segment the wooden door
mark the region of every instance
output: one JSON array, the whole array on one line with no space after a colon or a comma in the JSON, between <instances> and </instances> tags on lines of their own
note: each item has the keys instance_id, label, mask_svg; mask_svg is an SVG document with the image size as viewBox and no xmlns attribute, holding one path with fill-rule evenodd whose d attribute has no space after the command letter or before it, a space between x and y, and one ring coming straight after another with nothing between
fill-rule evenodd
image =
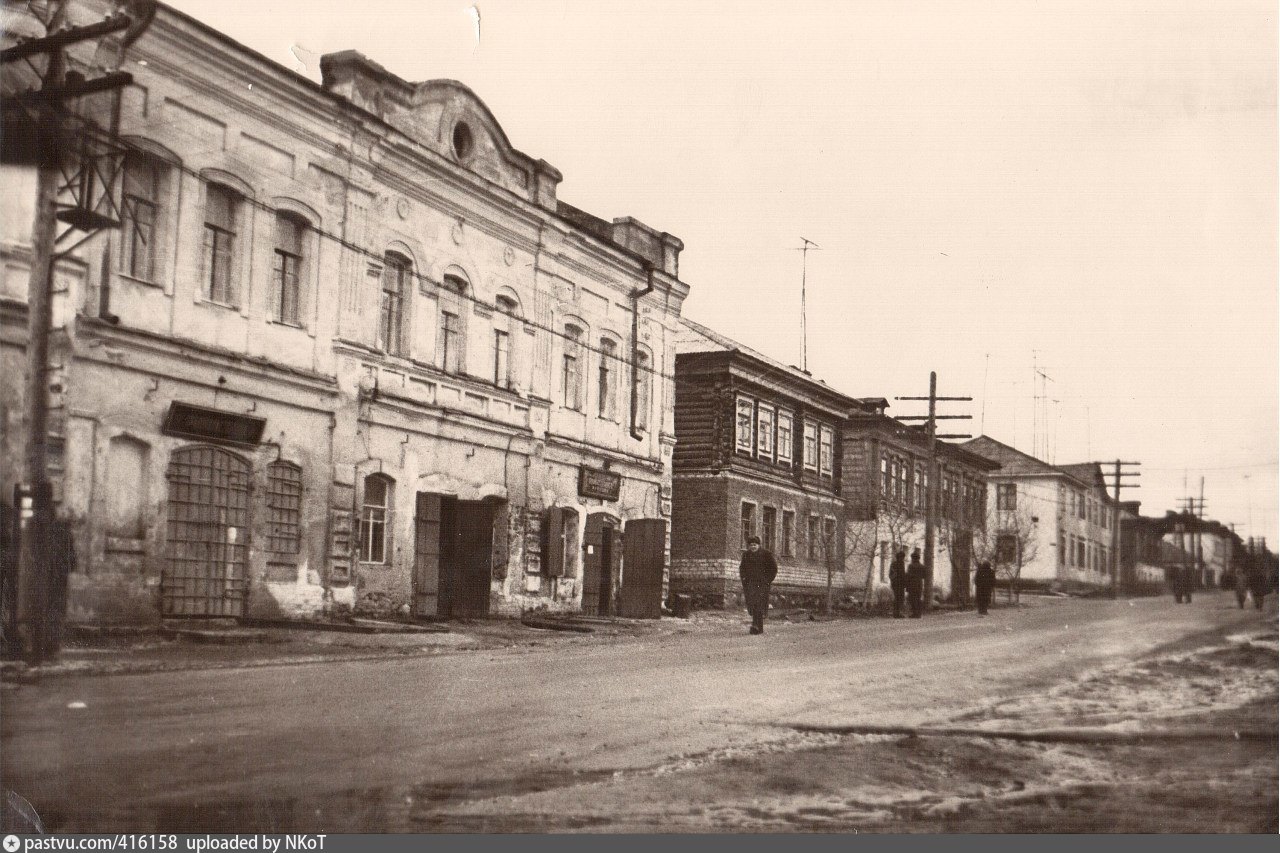
<instances>
[{"instance_id":1,"label":"wooden door","mask_svg":"<svg viewBox=\"0 0 1280 853\"><path fill-rule=\"evenodd\" d=\"M659 618L661 614L662 589L666 530L666 522L662 519L635 519L627 522L623 539L623 568L620 615L627 618Z\"/></svg>"},{"instance_id":2,"label":"wooden door","mask_svg":"<svg viewBox=\"0 0 1280 853\"><path fill-rule=\"evenodd\" d=\"M616 529L617 521L605 513L592 513L586 518L582 549L582 612L587 615L607 615L609 611L608 602L610 584L609 576L612 560L607 561L606 531ZM607 604L601 608L602 600ZM612 537L610 532L609 537L611 545Z\"/></svg>"},{"instance_id":3,"label":"wooden door","mask_svg":"<svg viewBox=\"0 0 1280 853\"><path fill-rule=\"evenodd\" d=\"M441 495L419 492L416 497L415 524L415 543L413 581L413 615L418 616L440 616L439 605L440 534L441 528Z\"/></svg>"},{"instance_id":4,"label":"wooden door","mask_svg":"<svg viewBox=\"0 0 1280 853\"><path fill-rule=\"evenodd\" d=\"M212 446L181 447L172 453L167 471L168 488L167 561L161 582L161 612L168 616L210 616L237 617L246 615L251 469L249 462L231 452Z\"/></svg>"},{"instance_id":5,"label":"wooden door","mask_svg":"<svg viewBox=\"0 0 1280 853\"><path fill-rule=\"evenodd\" d=\"M484 616L489 610L491 579L493 523L491 505L481 501L459 501L457 507L457 546L456 550L457 582L453 610L455 616Z\"/></svg>"}]
</instances>

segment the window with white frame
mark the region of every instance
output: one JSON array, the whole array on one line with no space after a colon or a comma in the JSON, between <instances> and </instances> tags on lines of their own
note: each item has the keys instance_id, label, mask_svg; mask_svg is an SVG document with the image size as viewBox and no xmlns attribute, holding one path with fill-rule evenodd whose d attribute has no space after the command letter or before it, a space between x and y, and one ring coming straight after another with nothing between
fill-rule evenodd
<instances>
[{"instance_id":1,"label":"window with white frame","mask_svg":"<svg viewBox=\"0 0 1280 853\"><path fill-rule=\"evenodd\" d=\"M782 513L781 546L781 552L783 556L788 557L794 556L795 516L794 511L784 509Z\"/></svg>"},{"instance_id":2,"label":"window with white frame","mask_svg":"<svg viewBox=\"0 0 1280 853\"><path fill-rule=\"evenodd\" d=\"M1012 483L997 484L997 509L1004 511L1016 510L1017 506L1017 489L1016 484Z\"/></svg>"},{"instance_id":3,"label":"window with white frame","mask_svg":"<svg viewBox=\"0 0 1280 853\"><path fill-rule=\"evenodd\" d=\"M388 562L388 540L392 510L393 493L391 488L393 481L381 474L373 474L364 478L364 493L360 529L360 558L363 563L384 564Z\"/></svg>"},{"instance_id":4,"label":"window with white frame","mask_svg":"<svg viewBox=\"0 0 1280 853\"><path fill-rule=\"evenodd\" d=\"M806 469L817 471L819 467L819 431L818 424L806 421L803 428L803 441L804 465Z\"/></svg>"},{"instance_id":5,"label":"window with white frame","mask_svg":"<svg viewBox=\"0 0 1280 853\"><path fill-rule=\"evenodd\" d=\"M757 431L757 453L760 458L767 460L772 460L774 452L775 428L775 410L761 403L757 409L756 427Z\"/></svg>"},{"instance_id":6,"label":"window with white frame","mask_svg":"<svg viewBox=\"0 0 1280 853\"><path fill-rule=\"evenodd\" d=\"M776 541L776 531L777 511L775 507L765 505L762 509L760 534L762 541L762 546L771 552L775 551Z\"/></svg>"},{"instance_id":7,"label":"window with white frame","mask_svg":"<svg viewBox=\"0 0 1280 853\"><path fill-rule=\"evenodd\" d=\"M823 476L832 476L834 472L834 430L830 427L823 425L820 429L819 451L820 471Z\"/></svg>"},{"instance_id":8,"label":"window with white frame","mask_svg":"<svg viewBox=\"0 0 1280 853\"><path fill-rule=\"evenodd\" d=\"M745 397L738 397L736 403L736 448L738 452L751 454L754 447L754 401Z\"/></svg>"},{"instance_id":9,"label":"window with white frame","mask_svg":"<svg viewBox=\"0 0 1280 853\"><path fill-rule=\"evenodd\" d=\"M778 463L790 466L793 461L794 439L793 414L787 410L779 409L777 413L777 431L776 454Z\"/></svg>"}]
</instances>

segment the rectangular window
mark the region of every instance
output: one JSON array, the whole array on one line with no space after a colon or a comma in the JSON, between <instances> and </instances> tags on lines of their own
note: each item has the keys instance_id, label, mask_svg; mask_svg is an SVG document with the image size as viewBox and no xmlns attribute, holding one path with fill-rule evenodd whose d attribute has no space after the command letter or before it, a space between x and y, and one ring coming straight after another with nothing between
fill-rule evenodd
<instances>
[{"instance_id":1,"label":"rectangular window","mask_svg":"<svg viewBox=\"0 0 1280 853\"><path fill-rule=\"evenodd\" d=\"M756 535L755 524L755 515L756 505L753 503L743 502L741 506L741 544L744 551L747 547L749 538Z\"/></svg>"},{"instance_id":2,"label":"rectangular window","mask_svg":"<svg viewBox=\"0 0 1280 853\"><path fill-rule=\"evenodd\" d=\"M1077 493L1076 498L1077 517L1081 519L1086 519L1086 505L1084 493Z\"/></svg>"},{"instance_id":3,"label":"rectangular window","mask_svg":"<svg viewBox=\"0 0 1280 853\"><path fill-rule=\"evenodd\" d=\"M1057 539L1059 544L1058 551L1058 563L1065 566L1067 562L1067 552L1069 547L1069 543L1066 535L1063 529L1059 528Z\"/></svg>"},{"instance_id":4,"label":"rectangular window","mask_svg":"<svg viewBox=\"0 0 1280 853\"><path fill-rule=\"evenodd\" d=\"M751 399L738 396L736 406L736 447L739 452L751 454L754 446L753 426L754 422L754 403Z\"/></svg>"},{"instance_id":5,"label":"rectangular window","mask_svg":"<svg viewBox=\"0 0 1280 853\"><path fill-rule=\"evenodd\" d=\"M128 275L149 281L154 277L155 231L158 205L159 171L157 165L143 158L130 155L126 159L124 172L121 215L121 250L118 270Z\"/></svg>"},{"instance_id":6,"label":"rectangular window","mask_svg":"<svg viewBox=\"0 0 1280 853\"><path fill-rule=\"evenodd\" d=\"M881 462L880 495L883 500L888 500L891 496L894 482L892 472L890 458L886 455L882 454L880 462Z\"/></svg>"},{"instance_id":7,"label":"rectangular window","mask_svg":"<svg viewBox=\"0 0 1280 853\"><path fill-rule=\"evenodd\" d=\"M379 332L381 349L392 354L401 354L403 319L403 304L409 272L408 261L397 256L388 255L384 257Z\"/></svg>"},{"instance_id":8,"label":"rectangular window","mask_svg":"<svg viewBox=\"0 0 1280 853\"><path fill-rule=\"evenodd\" d=\"M233 191L220 185L210 184L206 189L203 264L203 286L205 298L217 303L232 305L235 299L233 272L232 268L235 248L237 198Z\"/></svg>"},{"instance_id":9,"label":"rectangular window","mask_svg":"<svg viewBox=\"0 0 1280 853\"><path fill-rule=\"evenodd\" d=\"M810 515L808 518L808 526L807 531L808 535L807 550L807 554L810 559L819 559L821 555L820 523L817 515Z\"/></svg>"},{"instance_id":10,"label":"rectangular window","mask_svg":"<svg viewBox=\"0 0 1280 853\"><path fill-rule=\"evenodd\" d=\"M509 334L502 330L495 330L494 345L494 383L500 387L507 388L510 384L509 364L510 358L510 341Z\"/></svg>"},{"instance_id":11,"label":"rectangular window","mask_svg":"<svg viewBox=\"0 0 1280 853\"><path fill-rule=\"evenodd\" d=\"M791 412L779 409L777 415L777 432L776 453L778 463L790 466L793 461L794 438L793 431L793 416Z\"/></svg>"},{"instance_id":12,"label":"rectangular window","mask_svg":"<svg viewBox=\"0 0 1280 853\"><path fill-rule=\"evenodd\" d=\"M760 533L763 547L767 549L772 553L775 549L776 543L775 536L777 511L775 507L766 506L762 508L761 527Z\"/></svg>"},{"instance_id":13,"label":"rectangular window","mask_svg":"<svg viewBox=\"0 0 1280 853\"><path fill-rule=\"evenodd\" d=\"M643 352L637 352L635 358L634 372L636 377L637 391L636 416L636 425L638 430L644 430L648 428L653 369L651 369L649 356Z\"/></svg>"},{"instance_id":14,"label":"rectangular window","mask_svg":"<svg viewBox=\"0 0 1280 853\"><path fill-rule=\"evenodd\" d=\"M821 426L820 431L820 471L823 476L832 476L834 471L834 432L829 426Z\"/></svg>"},{"instance_id":15,"label":"rectangular window","mask_svg":"<svg viewBox=\"0 0 1280 853\"><path fill-rule=\"evenodd\" d=\"M897 500L899 504L905 507L909 505L910 469L910 463L905 460L899 460L899 468L897 476Z\"/></svg>"},{"instance_id":16,"label":"rectangular window","mask_svg":"<svg viewBox=\"0 0 1280 853\"><path fill-rule=\"evenodd\" d=\"M793 511L783 509L782 516L781 545L782 547L781 552L783 556L790 557L794 555L794 523L795 515Z\"/></svg>"},{"instance_id":17,"label":"rectangular window","mask_svg":"<svg viewBox=\"0 0 1280 853\"><path fill-rule=\"evenodd\" d=\"M299 553L300 542L302 493L301 471L294 466L281 462L275 462L268 468L267 507L268 511L267 550L278 555L295 555Z\"/></svg>"},{"instance_id":18,"label":"rectangular window","mask_svg":"<svg viewBox=\"0 0 1280 853\"><path fill-rule=\"evenodd\" d=\"M388 481L380 476L365 477L363 508L361 518L361 562L381 564L386 563L386 542L390 509L390 491L388 487Z\"/></svg>"},{"instance_id":19,"label":"rectangular window","mask_svg":"<svg viewBox=\"0 0 1280 853\"><path fill-rule=\"evenodd\" d=\"M997 484L997 510L1016 510L1016 503L1017 493L1016 484L1011 483L1007 484Z\"/></svg>"},{"instance_id":20,"label":"rectangular window","mask_svg":"<svg viewBox=\"0 0 1280 853\"><path fill-rule=\"evenodd\" d=\"M441 311L437 356L438 366L443 370L450 373L461 373L461 318L456 314L446 311Z\"/></svg>"},{"instance_id":21,"label":"rectangular window","mask_svg":"<svg viewBox=\"0 0 1280 853\"><path fill-rule=\"evenodd\" d=\"M276 315L275 319L279 322L292 325L299 325L300 271L303 254L303 224L291 217L278 214L276 222L276 243L273 258L273 285Z\"/></svg>"},{"instance_id":22,"label":"rectangular window","mask_svg":"<svg viewBox=\"0 0 1280 853\"><path fill-rule=\"evenodd\" d=\"M803 430L803 437L804 465L806 469L817 471L819 466L818 431L818 425L810 422L805 422Z\"/></svg>"},{"instance_id":23,"label":"rectangular window","mask_svg":"<svg viewBox=\"0 0 1280 853\"><path fill-rule=\"evenodd\" d=\"M1008 534L1002 534L997 537L996 550L996 559L998 563L1010 565L1015 564L1017 559L1018 542L1016 536Z\"/></svg>"},{"instance_id":24,"label":"rectangular window","mask_svg":"<svg viewBox=\"0 0 1280 853\"><path fill-rule=\"evenodd\" d=\"M824 555L833 560L839 557L839 549L837 548L836 527L836 523L834 518L828 517L823 520L823 531Z\"/></svg>"},{"instance_id":25,"label":"rectangular window","mask_svg":"<svg viewBox=\"0 0 1280 853\"><path fill-rule=\"evenodd\" d=\"M774 423L775 413L773 409L760 404L757 414L757 451L760 458L772 461L774 452Z\"/></svg>"}]
</instances>

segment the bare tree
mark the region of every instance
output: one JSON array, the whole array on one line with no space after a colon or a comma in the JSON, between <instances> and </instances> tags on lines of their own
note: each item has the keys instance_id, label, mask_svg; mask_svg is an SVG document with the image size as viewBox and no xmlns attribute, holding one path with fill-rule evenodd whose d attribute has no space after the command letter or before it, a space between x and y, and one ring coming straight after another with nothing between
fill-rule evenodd
<instances>
[{"instance_id":1,"label":"bare tree","mask_svg":"<svg viewBox=\"0 0 1280 853\"><path fill-rule=\"evenodd\" d=\"M860 523L860 529L857 533L859 548L866 547L869 552L864 586L863 603L864 609L871 607L871 595L874 579L874 560L877 546L881 541L888 542L891 553L896 553L898 549L918 541L920 520L905 507L889 502L881 501L875 518Z\"/></svg>"},{"instance_id":2,"label":"bare tree","mask_svg":"<svg viewBox=\"0 0 1280 853\"><path fill-rule=\"evenodd\" d=\"M985 527L973 529L973 555L976 560L987 560L993 564L997 577L1008 582L1007 593L1009 601L1020 600L1019 584L1022 568L1025 564L1034 560L1037 555L1036 527L1029 511L1025 508L1010 510L995 509L988 512L987 521Z\"/></svg>"}]
</instances>

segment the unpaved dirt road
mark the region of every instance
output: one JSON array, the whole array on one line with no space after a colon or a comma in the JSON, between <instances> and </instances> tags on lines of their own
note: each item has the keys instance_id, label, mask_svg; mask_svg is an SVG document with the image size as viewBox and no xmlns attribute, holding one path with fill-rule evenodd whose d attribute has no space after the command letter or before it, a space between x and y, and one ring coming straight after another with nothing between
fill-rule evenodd
<instances>
[{"instance_id":1,"label":"unpaved dirt road","mask_svg":"<svg viewBox=\"0 0 1280 853\"><path fill-rule=\"evenodd\" d=\"M66 831L990 831L1013 830L1275 831L1276 705L1275 608L1239 611L1228 595L1205 594L1188 607L1164 598L1127 601L1040 599L978 619L971 611L907 620L771 623L764 637L748 636L743 626L608 644L379 661L56 679L33 685L3 685L3 782L32 802L51 830ZM976 727L991 732L1104 729L1130 741L1099 744L976 737L850 734L862 725ZM1154 730L1200 732L1190 739L1142 740L1136 735ZM1142 818L1133 813L1158 787L1165 797Z\"/></svg>"}]
</instances>

